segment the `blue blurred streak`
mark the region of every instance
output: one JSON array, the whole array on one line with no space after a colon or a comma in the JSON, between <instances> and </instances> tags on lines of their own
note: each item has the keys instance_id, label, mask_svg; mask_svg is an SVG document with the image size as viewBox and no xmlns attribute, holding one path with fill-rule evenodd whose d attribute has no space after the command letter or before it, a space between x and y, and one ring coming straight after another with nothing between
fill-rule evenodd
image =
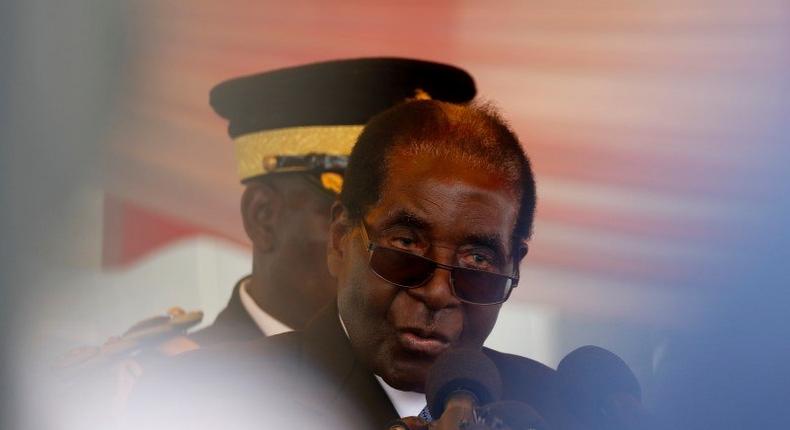
<instances>
[{"instance_id":1,"label":"blue blurred streak","mask_svg":"<svg viewBox=\"0 0 790 430\"><path fill-rule=\"evenodd\" d=\"M688 280L711 291L699 319L671 338L665 356L657 370L657 384L653 406L657 419L656 428L673 429L751 428L758 429L787 428L790 412L787 403L790 398L790 295L788 267L790 263L790 194L788 170L790 150L787 146L790 129L782 119L774 123L767 139L754 145L762 149L753 165L749 165L748 176L738 178L729 196L733 206L728 218L727 230L710 245L728 250L723 260L713 267L701 267L697 277ZM788 96L784 82L776 82L777 95Z\"/></svg>"}]
</instances>

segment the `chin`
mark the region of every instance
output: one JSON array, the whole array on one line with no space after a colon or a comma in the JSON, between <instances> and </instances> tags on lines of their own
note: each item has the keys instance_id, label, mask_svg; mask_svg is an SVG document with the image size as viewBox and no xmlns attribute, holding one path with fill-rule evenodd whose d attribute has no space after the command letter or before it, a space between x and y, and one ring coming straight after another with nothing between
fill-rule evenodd
<instances>
[{"instance_id":1,"label":"chin","mask_svg":"<svg viewBox=\"0 0 790 430\"><path fill-rule=\"evenodd\" d=\"M397 359L395 362L391 362L387 367L386 376L382 376L385 381L391 386L399 390L406 391L424 392L424 386L430 367L433 363L433 358L423 357L404 357L399 354L391 356Z\"/></svg>"},{"instance_id":2,"label":"chin","mask_svg":"<svg viewBox=\"0 0 790 430\"><path fill-rule=\"evenodd\" d=\"M384 378L385 381L392 387L398 390L405 391L409 391L423 393L425 380L427 376L427 372L413 372L415 373L403 374L397 373L390 378Z\"/></svg>"}]
</instances>

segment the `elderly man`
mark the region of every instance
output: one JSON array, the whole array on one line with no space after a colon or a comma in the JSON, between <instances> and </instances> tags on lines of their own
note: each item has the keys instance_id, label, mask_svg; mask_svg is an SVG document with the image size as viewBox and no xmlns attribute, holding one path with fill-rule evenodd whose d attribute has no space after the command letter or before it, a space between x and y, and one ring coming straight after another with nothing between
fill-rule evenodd
<instances>
[{"instance_id":1,"label":"elderly man","mask_svg":"<svg viewBox=\"0 0 790 430\"><path fill-rule=\"evenodd\" d=\"M457 346L481 351L494 363L503 380L503 398L528 403L554 428L571 428L577 425L558 395L558 378L554 370L532 360L483 348L483 343L495 324L499 309L519 282L519 264L526 254L535 210L535 186L530 164L515 135L498 115L489 108L426 100L406 102L374 117L366 126L351 154L340 201L333 205L327 256L329 271L337 280L338 299L322 311L305 329L215 352L206 350L182 356L183 379L178 380L176 393L188 392L203 407L199 416L183 409L179 421L208 426L225 424L229 405L234 416L245 415L247 422L235 420L232 425L251 426L264 420L288 425L296 416L300 427L321 422L324 428L382 428L395 417L418 415L425 405L424 395L428 370L442 353ZM190 378L213 381L210 391L190 384ZM235 399L219 407L216 399ZM148 390L153 397L162 391Z\"/></svg>"},{"instance_id":2,"label":"elderly man","mask_svg":"<svg viewBox=\"0 0 790 430\"><path fill-rule=\"evenodd\" d=\"M516 137L490 109L433 102L412 102L393 109L373 119L355 146L347 178L349 185L333 208L328 268L338 280L338 313L356 357L389 385L400 390L422 392L428 366L448 347L465 346L480 348L493 327L501 304L506 301L518 281L518 265L527 252L526 242L530 235L535 205L535 187L531 167ZM538 372L549 370L535 363L524 361Z\"/></svg>"}]
</instances>

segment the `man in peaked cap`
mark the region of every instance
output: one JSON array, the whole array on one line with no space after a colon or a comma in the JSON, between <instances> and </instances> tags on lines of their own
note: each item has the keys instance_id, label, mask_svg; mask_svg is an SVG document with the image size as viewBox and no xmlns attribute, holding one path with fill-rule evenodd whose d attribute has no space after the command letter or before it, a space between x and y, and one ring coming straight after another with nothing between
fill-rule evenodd
<instances>
[{"instance_id":1,"label":"man in peaked cap","mask_svg":"<svg viewBox=\"0 0 790 430\"><path fill-rule=\"evenodd\" d=\"M348 156L365 123L374 115L407 99L432 99L461 103L471 101L476 93L474 81L466 71L450 65L405 58L361 58L308 64L227 80L210 91L210 104L215 111L229 122L228 131L234 142L240 179L245 188L241 201L241 214L245 230L253 245L253 272L238 282L226 307L210 326L183 337L184 332L202 320L201 311L186 312L179 308L171 308L166 315L146 319L132 326L124 335L110 339L103 347L77 348L63 357L61 367L73 367L72 362L83 366L86 361L118 361L140 350L168 356L216 343L248 340L301 328L336 293L326 285L334 285L326 267L326 233L329 223L329 208L341 191Z\"/></svg>"},{"instance_id":2,"label":"man in peaked cap","mask_svg":"<svg viewBox=\"0 0 790 430\"><path fill-rule=\"evenodd\" d=\"M240 178L245 187L241 202L241 212L245 230L253 245L253 273L238 282L227 306L212 325L188 336L199 345L269 336L293 329L301 329L311 317L334 296L333 282L326 267L326 234L329 223L329 208L340 192L348 156L365 123L374 115L407 99L429 98L457 103L469 102L476 94L473 80L467 72L453 66L411 59L391 58L364 58L323 62L282 69L234 79L219 84L210 92L210 103L216 112L229 121L228 129L236 150Z\"/></svg>"}]
</instances>

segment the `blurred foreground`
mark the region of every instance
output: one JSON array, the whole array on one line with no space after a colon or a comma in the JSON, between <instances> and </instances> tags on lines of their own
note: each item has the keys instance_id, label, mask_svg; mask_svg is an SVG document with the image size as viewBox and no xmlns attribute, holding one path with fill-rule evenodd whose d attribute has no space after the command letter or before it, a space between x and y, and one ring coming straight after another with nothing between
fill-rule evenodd
<instances>
[{"instance_id":1,"label":"blurred foreground","mask_svg":"<svg viewBox=\"0 0 790 430\"><path fill-rule=\"evenodd\" d=\"M367 55L407 55L460 64L475 75L481 94L499 105L527 146L538 176L539 198L535 240L522 270L524 282L506 307L488 344L555 365L564 354L580 344L600 344L620 353L639 375L650 404L671 412L689 428L733 427L774 428L783 413L778 402L787 398L787 292L788 146L788 6L782 2L761 1L747 6L736 2L608 2L594 7L586 3L504 2L496 9L472 3L407 4L396 9L364 3L327 5L321 2L274 4L191 2L190 7L158 2L106 2L81 0L66 4L44 0L3 4L2 85L0 166L2 323L6 333L3 344L3 428L59 428L57 417L39 409L48 364L55 354L74 346L100 343L137 321L174 305L205 310L209 323L225 301L233 282L249 270L248 249L237 217L239 190L223 123L212 115L206 101L209 86L231 76L316 60Z\"/></svg>"}]
</instances>

